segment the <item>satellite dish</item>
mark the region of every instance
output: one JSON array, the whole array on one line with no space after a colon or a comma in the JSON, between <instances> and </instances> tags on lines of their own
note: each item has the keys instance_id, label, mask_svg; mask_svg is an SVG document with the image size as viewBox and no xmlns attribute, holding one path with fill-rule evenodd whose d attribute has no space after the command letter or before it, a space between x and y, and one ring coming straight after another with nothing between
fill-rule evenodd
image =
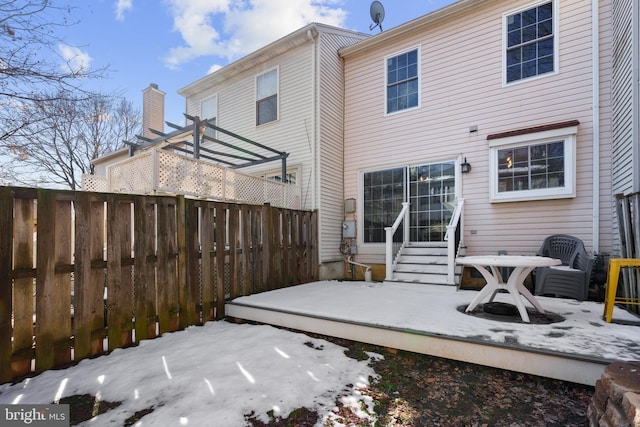
<instances>
[{"instance_id":1,"label":"satellite dish","mask_svg":"<svg viewBox=\"0 0 640 427\"><path fill-rule=\"evenodd\" d=\"M381 24L385 16L384 7L380 1L372 1L370 8L370 15L373 22L368 29L372 30L376 27L379 27L382 32L382 28Z\"/></svg>"}]
</instances>

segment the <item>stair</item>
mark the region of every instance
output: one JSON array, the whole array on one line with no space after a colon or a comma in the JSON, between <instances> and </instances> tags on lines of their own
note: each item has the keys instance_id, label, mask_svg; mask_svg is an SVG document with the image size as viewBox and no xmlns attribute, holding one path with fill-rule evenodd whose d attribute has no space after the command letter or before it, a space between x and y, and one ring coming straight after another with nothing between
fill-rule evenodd
<instances>
[{"instance_id":1,"label":"stair","mask_svg":"<svg viewBox=\"0 0 640 427\"><path fill-rule=\"evenodd\" d=\"M447 280L447 248L446 244L434 246L432 243L428 246L412 244L403 248L395 267L392 281L416 283L448 285ZM456 268L456 275L459 274L459 268ZM458 277L456 283L460 282Z\"/></svg>"}]
</instances>

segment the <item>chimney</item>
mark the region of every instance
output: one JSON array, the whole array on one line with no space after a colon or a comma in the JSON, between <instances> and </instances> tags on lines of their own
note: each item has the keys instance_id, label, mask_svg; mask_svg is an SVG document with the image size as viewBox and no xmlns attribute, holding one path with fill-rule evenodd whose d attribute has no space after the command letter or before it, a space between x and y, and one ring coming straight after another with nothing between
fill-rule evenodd
<instances>
[{"instance_id":1,"label":"chimney","mask_svg":"<svg viewBox=\"0 0 640 427\"><path fill-rule=\"evenodd\" d=\"M159 90L157 84L151 83L148 87L143 90L143 105L142 114L143 136L149 138L154 138L159 136L150 132L150 128L163 132L164 130L164 101L165 93Z\"/></svg>"}]
</instances>

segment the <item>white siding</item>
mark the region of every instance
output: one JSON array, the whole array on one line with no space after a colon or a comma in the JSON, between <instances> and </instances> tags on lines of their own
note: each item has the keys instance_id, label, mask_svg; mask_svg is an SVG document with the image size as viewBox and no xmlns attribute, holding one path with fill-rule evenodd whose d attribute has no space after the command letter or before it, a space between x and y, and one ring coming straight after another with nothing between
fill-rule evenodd
<instances>
[{"instance_id":1,"label":"white siding","mask_svg":"<svg viewBox=\"0 0 640 427\"><path fill-rule=\"evenodd\" d=\"M195 94L187 97L187 112L192 115L200 115L200 101L217 93L218 99L218 126L272 148L289 153L287 161L288 169L298 168L297 182L302 191L303 209L318 209L319 231L319 250L320 262L343 261L339 251L343 213L342 175L343 167L343 116L342 111L343 95L342 61L337 50L366 36L320 25L313 25L318 34L313 41L305 37L305 41L293 40L284 53L263 55L269 59L257 61L244 71L236 73L215 85L202 81L202 90L195 90ZM279 69L279 121L255 127L255 76L275 67ZM258 165L244 170L251 173L279 172L282 164L276 163ZM216 150L228 151L216 145ZM229 141L228 137L220 136L222 140ZM250 148L245 144L237 144L245 148Z\"/></svg>"},{"instance_id":2,"label":"white siding","mask_svg":"<svg viewBox=\"0 0 640 427\"><path fill-rule=\"evenodd\" d=\"M591 1L560 1L560 30L559 73L502 87L502 14L513 9L512 1L481 1L461 14L448 16L408 33L399 40L386 42L364 52L347 53L345 60L345 197L363 201L358 179L362 171L394 166L417 164L465 156L473 168L470 173L462 176L462 195L465 199L465 238L469 253L497 253L500 249L512 254L533 254L546 235L559 232L570 233L583 239L588 248L592 246L592 200L593 158L591 16ZM568 120L579 120L577 140L577 197L570 199L501 203L489 203L489 188L487 135ZM419 44L421 55L421 108L384 116L384 57ZM370 253L369 257L361 257L362 262L383 262L382 247L363 247L359 254ZM601 216L602 232L610 236L610 208L601 200L606 215ZM609 157L609 140L602 138L600 156ZM610 251L611 238L602 238L600 251ZM600 193L610 198L610 184L603 182ZM478 126L478 133L469 133L470 126Z\"/></svg>"},{"instance_id":3,"label":"white siding","mask_svg":"<svg viewBox=\"0 0 640 427\"><path fill-rule=\"evenodd\" d=\"M633 116L634 112L633 97L633 61L634 57L632 39L632 0L621 0L613 2L613 19L615 23L613 34L613 43L612 50L613 60L612 95L616 101L612 111L613 151L614 164L613 169L613 187L615 193L630 193L633 189L632 174L633 164L637 165L638 159L634 159L632 155L633 139Z\"/></svg>"},{"instance_id":4,"label":"white siding","mask_svg":"<svg viewBox=\"0 0 640 427\"><path fill-rule=\"evenodd\" d=\"M287 167L301 167L297 179L302 186L303 201L306 201L305 209L315 209L313 199L308 195L312 193L313 180L309 179L311 172L312 151L307 127L313 114L312 105L312 89L309 77L311 70L311 53L310 44L305 44L293 48L284 55L277 56L259 66L236 75L222 84L201 92L196 96L189 97L187 101L188 114L200 115L200 101L218 93L218 126L261 144L289 153ZM279 120L256 127L255 110L255 77L274 68L278 68L279 87L278 96ZM281 163L277 161L243 169L244 172L255 173L269 171L280 171ZM219 133L219 139L267 156L274 155L223 135ZM219 151L230 151L216 144L215 149ZM205 146L214 147L213 142Z\"/></svg>"},{"instance_id":5,"label":"white siding","mask_svg":"<svg viewBox=\"0 0 640 427\"><path fill-rule=\"evenodd\" d=\"M633 0L619 0L612 3L612 41L610 51L612 58L613 68L611 76L611 95L613 100L611 117L612 129L612 194L629 194L640 189L633 185L637 178L640 147L638 136L637 122L640 112L640 106L637 105L638 89L634 84L639 79L638 70L633 66L637 63L639 54L634 48L633 39L637 44L639 35L634 33L634 21L639 19L638 10L634 13ZM621 254L617 216L614 208L612 215L614 222L613 229L614 241L612 254L616 257Z\"/></svg>"},{"instance_id":6,"label":"white siding","mask_svg":"<svg viewBox=\"0 0 640 427\"><path fill-rule=\"evenodd\" d=\"M320 136L318 171L321 178L319 185L319 217L322 221L323 229L322 253L324 260L342 260L343 258L339 251L342 234L341 224L344 219L344 213L343 172L344 168L343 137L343 97L344 85L342 60L338 55L338 49L353 43L354 39L334 34L320 34L319 39L319 97L318 128Z\"/></svg>"}]
</instances>

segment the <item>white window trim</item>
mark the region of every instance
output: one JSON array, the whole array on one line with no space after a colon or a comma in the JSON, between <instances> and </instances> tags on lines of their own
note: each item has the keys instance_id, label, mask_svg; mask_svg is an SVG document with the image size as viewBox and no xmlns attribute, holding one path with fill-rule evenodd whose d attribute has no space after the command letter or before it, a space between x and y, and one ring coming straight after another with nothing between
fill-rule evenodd
<instances>
[{"instance_id":1,"label":"white window trim","mask_svg":"<svg viewBox=\"0 0 640 427\"><path fill-rule=\"evenodd\" d=\"M204 98L200 101L200 113L201 119L209 119L212 117L203 117L203 108L202 108L204 103L213 99L215 99L215 116L217 121L218 111L218 98L217 93Z\"/></svg>"},{"instance_id":2,"label":"white window trim","mask_svg":"<svg viewBox=\"0 0 640 427\"><path fill-rule=\"evenodd\" d=\"M277 66L266 70L260 73L255 75L254 80L254 116L256 119L256 127L260 127L268 125L280 121L280 73L279 66ZM276 119L262 124L257 124L257 104L259 100L258 97L258 78L263 75L270 73L275 70L276 72Z\"/></svg>"},{"instance_id":3,"label":"white window trim","mask_svg":"<svg viewBox=\"0 0 640 427\"><path fill-rule=\"evenodd\" d=\"M553 4L553 22L554 44L554 71L509 82L507 82L507 59L506 59L508 26L507 21L508 17L512 15L550 2L550 0L539 0L522 7L503 13L502 18L502 87L507 87L559 74L560 69L559 52L559 4L558 0L551 0Z\"/></svg>"},{"instance_id":4,"label":"white window trim","mask_svg":"<svg viewBox=\"0 0 640 427\"><path fill-rule=\"evenodd\" d=\"M287 165L286 174L296 174L296 185L299 186L301 178L302 166L300 165L292 165L294 166ZM282 171L281 169L270 169L265 171L259 172L260 177L267 179L271 179L273 177L281 175Z\"/></svg>"},{"instance_id":5,"label":"white window trim","mask_svg":"<svg viewBox=\"0 0 640 427\"><path fill-rule=\"evenodd\" d=\"M219 126L218 113L218 108L219 102L217 93L201 100L200 103L200 119L210 119L213 117L203 117L203 104L208 101L215 99L215 115L214 117L216 120L215 126ZM211 129L213 132L213 137L217 139L217 131ZM211 141L207 141L205 142L209 142Z\"/></svg>"},{"instance_id":6,"label":"white window trim","mask_svg":"<svg viewBox=\"0 0 640 427\"><path fill-rule=\"evenodd\" d=\"M450 162L454 163L455 171L455 186L454 188L456 199L460 199L462 192L462 184L460 164L463 156L459 156L454 158L449 157L437 158L421 161L409 163L391 164L385 164L374 167L360 169L357 171L358 175L358 196L356 206L357 230L357 241L359 253L363 255L376 255L383 254L386 247L386 242L364 242L364 175L367 173L378 172L391 169L402 168L408 169L412 167L421 166L426 164L430 164ZM404 193L405 202L409 197L409 189L405 186Z\"/></svg>"},{"instance_id":7,"label":"white window trim","mask_svg":"<svg viewBox=\"0 0 640 427\"><path fill-rule=\"evenodd\" d=\"M384 74L383 78L384 84L383 92L384 104L383 106L384 116L391 116L405 112L415 110L421 108L421 96L422 88L421 80L422 82L421 69L421 45L418 45L402 50L386 56L383 59L383 72ZM389 113L387 110L387 90L388 84L387 61L389 59L414 50L417 50L417 66L418 88L418 104L414 107L407 108Z\"/></svg>"},{"instance_id":8,"label":"white window trim","mask_svg":"<svg viewBox=\"0 0 640 427\"><path fill-rule=\"evenodd\" d=\"M489 185L491 202L505 202L572 198L576 197L576 145L577 125L563 128L496 139L489 141ZM565 186L548 189L539 189L505 192L498 192L498 150L508 148L536 145L560 140L564 140L564 160Z\"/></svg>"}]
</instances>

